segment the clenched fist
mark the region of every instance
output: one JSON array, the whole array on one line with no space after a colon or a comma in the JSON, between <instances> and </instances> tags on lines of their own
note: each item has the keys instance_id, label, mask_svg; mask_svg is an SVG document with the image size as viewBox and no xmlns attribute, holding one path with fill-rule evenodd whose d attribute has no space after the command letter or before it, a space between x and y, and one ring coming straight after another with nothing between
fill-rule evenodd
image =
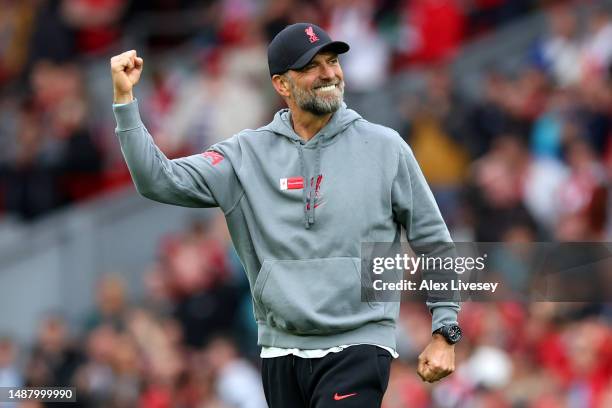
<instances>
[{"instance_id":1,"label":"clenched fist","mask_svg":"<svg viewBox=\"0 0 612 408\"><path fill-rule=\"evenodd\" d=\"M114 93L114 103L127 103L133 100L132 90L139 80L143 69L144 60L137 56L136 50L131 50L110 58L110 62Z\"/></svg>"},{"instance_id":2,"label":"clenched fist","mask_svg":"<svg viewBox=\"0 0 612 408\"><path fill-rule=\"evenodd\" d=\"M455 362L454 345L449 345L443 337L439 334L434 334L431 341L422 353L418 356L418 363L417 372L423 381L430 382L435 382L451 374L455 369Z\"/></svg>"}]
</instances>

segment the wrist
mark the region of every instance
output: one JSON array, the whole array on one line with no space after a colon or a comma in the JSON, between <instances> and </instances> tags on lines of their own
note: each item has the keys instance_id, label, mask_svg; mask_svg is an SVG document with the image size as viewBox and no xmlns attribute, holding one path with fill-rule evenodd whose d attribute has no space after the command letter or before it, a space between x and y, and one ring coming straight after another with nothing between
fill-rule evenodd
<instances>
[{"instance_id":1,"label":"wrist","mask_svg":"<svg viewBox=\"0 0 612 408\"><path fill-rule=\"evenodd\" d=\"M432 333L432 336L438 336L442 339L449 344L453 345L460 341L462 337L462 332L460 327L456 324L449 325L443 326L439 328Z\"/></svg>"},{"instance_id":2,"label":"wrist","mask_svg":"<svg viewBox=\"0 0 612 408\"><path fill-rule=\"evenodd\" d=\"M123 104L132 102L134 100L133 95L134 94L130 91L129 93L119 93L115 92L114 94L113 103L116 104Z\"/></svg>"},{"instance_id":3,"label":"wrist","mask_svg":"<svg viewBox=\"0 0 612 408\"><path fill-rule=\"evenodd\" d=\"M454 344L449 344L445 337L439 333L433 333L432 336L432 341L434 341L446 344L452 346L454 346Z\"/></svg>"}]
</instances>

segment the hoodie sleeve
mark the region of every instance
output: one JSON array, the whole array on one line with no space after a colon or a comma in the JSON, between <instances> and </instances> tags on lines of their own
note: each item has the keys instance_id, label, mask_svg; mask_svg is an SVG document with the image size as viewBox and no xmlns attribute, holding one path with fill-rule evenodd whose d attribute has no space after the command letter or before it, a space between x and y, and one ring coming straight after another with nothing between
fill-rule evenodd
<instances>
[{"instance_id":1,"label":"hoodie sleeve","mask_svg":"<svg viewBox=\"0 0 612 408\"><path fill-rule=\"evenodd\" d=\"M400 144L398 166L397 172L392 187L392 203L394 219L405 228L408 242L413 249L429 248L422 253L428 255L427 251L436 251L433 247L426 244L451 242L451 237L439 210L432 193L409 146L402 140ZM460 307L458 303L447 301L427 302L427 306L432 316L432 332L445 325L457 324L457 317Z\"/></svg>"},{"instance_id":2,"label":"hoodie sleeve","mask_svg":"<svg viewBox=\"0 0 612 408\"><path fill-rule=\"evenodd\" d=\"M142 196L159 202L188 207L214 207L219 206L227 213L241 196L241 188L231 163L215 145L203 153L172 160L168 159L155 144L152 137L143 124L139 114L137 100L130 103L113 105L113 111L117 122L116 133L119 139L122 151L137 190ZM238 142L229 143L225 141L224 148L239 148Z\"/></svg>"}]
</instances>

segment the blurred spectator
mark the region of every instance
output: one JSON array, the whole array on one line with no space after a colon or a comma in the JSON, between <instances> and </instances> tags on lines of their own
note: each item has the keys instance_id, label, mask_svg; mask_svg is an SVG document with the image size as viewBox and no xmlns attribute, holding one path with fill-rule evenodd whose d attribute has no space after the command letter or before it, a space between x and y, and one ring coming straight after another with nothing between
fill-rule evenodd
<instances>
[{"instance_id":1,"label":"blurred spectator","mask_svg":"<svg viewBox=\"0 0 612 408\"><path fill-rule=\"evenodd\" d=\"M127 306L125 283L121 276L114 274L110 274L102 277L97 284L95 299L96 299L96 309L86 318L85 327L87 330L91 330L101 325L107 325L120 331L125 325Z\"/></svg>"},{"instance_id":2,"label":"blurred spectator","mask_svg":"<svg viewBox=\"0 0 612 408\"><path fill-rule=\"evenodd\" d=\"M0 3L0 85L1 85L18 76L21 75L27 61L29 49L29 40L33 26L35 7L33 0L16 1L12 0L2 0Z\"/></svg>"},{"instance_id":3,"label":"blurred spectator","mask_svg":"<svg viewBox=\"0 0 612 408\"><path fill-rule=\"evenodd\" d=\"M220 337L212 340L207 346L205 352L208 363L217 377L216 386L217 393L221 401L229 406L237 408L263 408L267 407L264 395L259 372L252 367L248 362L240 358L235 347L229 339Z\"/></svg>"},{"instance_id":4,"label":"blurred spectator","mask_svg":"<svg viewBox=\"0 0 612 408\"><path fill-rule=\"evenodd\" d=\"M522 220L529 222L531 218L523 204L524 180L531 162L530 157L521 139L515 135L502 135L495 140L490 152L472 164L471 181L467 197L476 216L472 218L476 223L475 228L475 240L481 242L495 242L500 241L505 231L509 226Z\"/></svg>"},{"instance_id":5,"label":"blurred spectator","mask_svg":"<svg viewBox=\"0 0 612 408\"><path fill-rule=\"evenodd\" d=\"M209 238L206 225L201 223L194 223L190 231L181 236L168 238L163 249L163 255L166 271L170 278L169 283L174 305L174 315L181 325L187 345L196 348L201 346L215 334L228 331L228 322L233 322L236 313L239 291L232 283L230 278L225 250L217 241Z\"/></svg>"},{"instance_id":6,"label":"blurred spectator","mask_svg":"<svg viewBox=\"0 0 612 408\"><path fill-rule=\"evenodd\" d=\"M612 62L612 20L609 12L603 8L598 8L593 14L590 19L588 27L589 31L583 48L582 63L582 70L583 80L586 82L598 77L600 78L609 75L609 69Z\"/></svg>"},{"instance_id":7,"label":"blurred spectator","mask_svg":"<svg viewBox=\"0 0 612 408\"><path fill-rule=\"evenodd\" d=\"M420 1L405 1L402 13L402 31L400 35L398 54L395 68L405 68L409 62L426 63L444 62L455 55L463 39L466 21L458 0L441 1L437 0L422 0Z\"/></svg>"},{"instance_id":8,"label":"blurred spectator","mask_svg":"<svg viewBox=\"0 0 612 408\"><path fill-rule=\"evenodd\" d=\"M78 387L79 393L78 397L80 401L86 401L86 404L96 407L101 406L105 406L112 401L113 389L116 385L116 379L113 367L113 354L116 350L118 334L112 326L108 325L99 325L89 333L85 344L85 348L87 359L77 370L74 383Z\"/></svg>"},{"instance_id":9,"label":"blurred spectator","mask_svg":"<svg viewBox=\"0 0 612 408\"><path fill-rule=\"evenodd\" d=\"M566 149L567 160L570 167L570 172L556 198L563 213L556 226L556 238L561 241L598 241L604 239L607 224L606 211L608 207L607 192L604 185L606 177L604 169L588 142L580 139L575 139L568 143Z\"/></svg>"},{"instance_id":10,"label":"blurred spectator","mask_svg":"<svg viewBox=\"0 0 612 408\"><path fill-rule=\"evenodd\" d=\"M346 91L355 92L370 92L378 90L387 81L391 55L388 44L382 36L374 21L376 2L372 0L344 0L342 1L334 1L330 13L329 33L332 38L341 38L352 46L350 52L342 56L342 66L345 80L349 85Z\"/></svg>"},{"instance_id":11,"label":"blurred spectator","mask_svg":"<svg viewBox=\"0 0 612 408\"><path fill-rule=\"evenodd\" d=\"M37 340L33 347L30 359L28 362L25 373L25 385L31 387L56 386L69 386L72 382L73 378L78 366L82 361L82 357L79 351L76 350L68 333L68 329L63 318L56 315L52 315L42 320L39 327Z\"/></svg>"},{"instance_id":12,"label":"blurred spectator","mask_svg":"<svg viewBox=\"0 0 612 408\"><path fill-rule=\"evenodd\" d=\"M136 342L126 333L121 333L117 338L113 355L112 362L116 378L115 385L112 391L112 405L116 407L125 408L136 406L140 395L143 365Z\"/></svg>"},{"instance_id":13,"label":"blurred spectator","mask_svg":"<svg viewBox=\"0 0 612 408\"><path fill-rule=\"evenodd\" d=\"M329 32L332 38L341 38L352 46L350 52L342 55L340 59L346 84L345 101L353 109L365 115L368 119L372 120L378 117L385 118L394 107L388 97L381 91L389 81L389 72L392 60L392 52L390 40L386 38L375 20L380 6L380 2L371 0L344 0L342 1L330 1L324 2L325 11L329 13Z\"/></svg>"},{"instance_id":14,"label":"blurred spectator","mask_svg":"<svg viewBox=\"0 0 612 408\"><path fill-rule=\"evenodd\" d=\"M467 122L466 113L461 99L453 92L450 74L445 68L437 68L429 71L427 75L427 87L424 95L420 95L417 100L411 102L413 112L408 112L411 131L406 137L413 149L425 176L434 189L452 187L456 188L462 183L466 173L468 161L468 156L464 148L465 144L463 139L468 137L465 127Z\"/></svg>"},{"instance_id":15,"label":"blurred spectator","mask_svg":"<svg viewBox=\"0 0 612 408\"><path fill-rule=\"evenodd\" d=\"M2 172L2 176L5 193L5 205L6 209L25 220L30 220L59 207L63 202L56 171L56 163L51 153L51 147L48 141L44 140L38 114L31 105L27 104L21 107L14 142L14 149Z\"/></svg>"},{"instance_id":16,"label":"blurred spectator","mask_svg":"<svg viewBox=\"0 0 612 408\"><path fill-rule=\"evenodd\" d=\"M171 314L172 306L172 294L170 288L170 278L160 262L152 264L147 271L145 271L143 279L143 284L145 292L144 297L141 302L145 307L157 316L166 316Z\"/></svg>"},{"instance_id":17,"label":"blurred spectator","mask_svg":"<svg viewBox=\"0 0 612 408\"><path fill-rule=\"evenodd\" d=\"M54 64L50 62L42 61L35 66L31 80L33 90L34 106L40 116L44 140L49 143L60 185L60 189L67 199L71 201L88 197L100 187L97 175L101 168L101 154L87 126L86 118L89 113L84 93L83 76L80 68L74 64Z\"/></svg>"},{"instance_id":18,"label":"blurred spectator","mask_svg":"<svg viewBox=\"0 0 612 408\"><path fill-rule=\"evenodd\" d=\"M101 155L93 140L85 122L87 111L83 94L83 85L80 71L77 66L68 64L59 65L48 61L40 61L34 66L31 77L32 97L23 103L20 108L16 133L11 135L13 150L8 156L3 173L6 192L6 207L26 220L33 219L70 202L90 196L100 188L99 172L101 168Z\"/></svg>"},{"instance_id":19,"label":"blurred spectator","mask_svg":"<svg viewBox=\"0 0 612 408\"><path fill-rule=\"evenodd\" d=\"M484 85L481 99L469 110L467 124L468 128L467 131L470 135L467 146L473 160L481 156L490 149L491 143L496 136L516 127L513 118L509 117L505 111L505 104L504 100L506 92L508 88L508 81L502 74L493 70L489 70L484 75L483 81Z\"/></svg>"},{"instance_id":20,"label":"blurred spectator","mask_svg":"<svg viewBox=\"0 0 612 408\"><path fill-rule=\"evenodd\" d=\"M609 147L612 134L612 117L611 113L612 99L612 77L608 78L593 78L584 84L578 87L580 102L575 104L573 108L573 112L575 116L571 117L567 127L567 140L578 137L585 139L589 142L599 158Z\"/></svg>"},{"instance_id":21,"label":"blurred spectator","mask_svg":"<svg viewBox=\"0 0 612 408\"><path fill-rule=\"evenodd\" d=\"M31 49L29 59L30 63L35 63L41 60L48 60L56 62L65 62L75 57L77 51L74 39L74 33L64 20L61 14L61 10L64 0L43 0L37 4L36 14L32 25L33 29L30 45Z\"/></svg>"},{"instance_id":22,"label":"blurred spectator","mask_svg":"<svg viewBox=\"0 0 612 408\"><path fill-rule=\"evenodd\" d=\"M423 95L416 96L410 101L405 113L409 124L409 131L405 138L411 146L422 170L430 185L446 221L452 226L457 222L459 201L458 196L467 174L469 154L465 147L470 145L464 142L471 139L467 127L467 118L468 112L458 95L454 93L449 71L441 67L427 72L427 87Z\"/></svg>"},{"instance_id":23,"label":"blurred spectator","mask_svg":"<svg viewBox=\"0 0 612 408\"><path fill-rule=\"evenodd\" d=\"M581 71L580 64L577 63L581 56L581 44L578 37L576 15L569 4L560 4L550 8L548 15L549 32L546 37L540 40L536 45L534 49L534 62L543 69L562 87L575 84L581 79Z\"/></svg>"},{"instance_id":24,"label":"blurred spectator","mask_svg":"<svg viewBox=\"0 0 612 408\"><path fill-rule=\"evenodd\" d=\"M261 67L261 61L245 61L246 55L236 60L230 51L217 50L208 54L195 76L179 78L166 78L159 72L152 97L143 103L147 108L151 103L151 113L159 115L151 117L154 127L151 131L156 137L156 141L164 151L174 156L182 152L203 150L208 146L233 135L245 128L251 128L263 124L263 118L267 111L262 93L258 92L257 82L247 74L236 72L235 67L248 64ZM263 50L259 50L258 58L263 58ZM164 106L159 101L170 102ZM165 85L164 81L172 81L177 80ZM260 76L262 71L256 70Z\"/></svg>"},{"instance_id":25,"label":"blurred spectator","mask_svg":"<svg viewBox=\"0 0 612 408\"><path fill-rule=\"evenodd\" d=\"M77 51L84 54L99 54L107 51L119 41L122 27L120 23L129 2L128 0L62 0L60 13L64 22L74 30Z\"/></svg>"},{"instance_id":26,"label":"blurred spectator","mask_svg":"<svg viewBox=\"0 0 612 408\"><path fill-rule=\"evenodd\" d=\"M266 43L269 43L273 39L275 35L288 25L292 24L292 11L296 6L294 0L278 0L280 1L269 2L265 11L263 19L264 19L263 27Z\"/></svg>"},{"instance_id":27,"label":"blurred spectator","mask_svg":"<svg viewBox=\"0 0 612 408\"><path fill-rule=\"evenodd\" d=\"M546 108L542 113L534 122L530 138L531 149L534 155L539 158L562 159L562 147L566 132L568 128L568 123L572 118L571 114L573 109L572 98L579 97L574 91L567 89L555 89L550 96Z\"/></svg>"}]
</instances>

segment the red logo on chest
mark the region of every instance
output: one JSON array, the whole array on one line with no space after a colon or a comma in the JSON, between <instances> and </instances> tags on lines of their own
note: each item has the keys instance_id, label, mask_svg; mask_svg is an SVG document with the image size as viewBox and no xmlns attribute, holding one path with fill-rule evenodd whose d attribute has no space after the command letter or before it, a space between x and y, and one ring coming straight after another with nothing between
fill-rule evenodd
<instances>
[{"instance_id":1,"label":"red logo on chest","mask_svg":"<svg viewBox=\"0 0 612 408\"><path fill-rule=\"evenodd\" d=\"M323 175L319 175L316 180L316 182L314 190L314 208L318 208L319 206L323 204L322 199L322 194L320 191L320 186L323 179ZM312 198L312 191L311 191L308 196L307 200L306 209L308 210L310 209L310 205ZM310 182L310 186L312 190L312 188L314 183L314 178L311 178Z\"/></svg>"},{"instance_id":2,"label":"red logo on chest","mask_svg":"<svg viewBox=\"0 0 612 408\"><path fill-rule=\"evenodd\" d=\"M315 202L314 207L317 208L323 204L322 199L322 194L320 190L321 184L323 179L323 175L319 175L316 179L316 183L314 177L310 179L310 191L306 200L306 210L310 209L310 203L313 198L313 192ZM297 177L281 178L279 183L280 191L293 190L298 190L304 188L304 181L303 177Z\"/></svg>"},{"instance_id":3,"label":"red logo on chest","mask_svg":"<svg viewBox=\"0 0 612 408\"><path fill-rule=\"evenodd\" d=\"M284 191L285 190L302 189L304 186L303 178L301 177L292 177L288 178L281 178L280 181L280 189Z\"/></svg>"}]
</instances>

